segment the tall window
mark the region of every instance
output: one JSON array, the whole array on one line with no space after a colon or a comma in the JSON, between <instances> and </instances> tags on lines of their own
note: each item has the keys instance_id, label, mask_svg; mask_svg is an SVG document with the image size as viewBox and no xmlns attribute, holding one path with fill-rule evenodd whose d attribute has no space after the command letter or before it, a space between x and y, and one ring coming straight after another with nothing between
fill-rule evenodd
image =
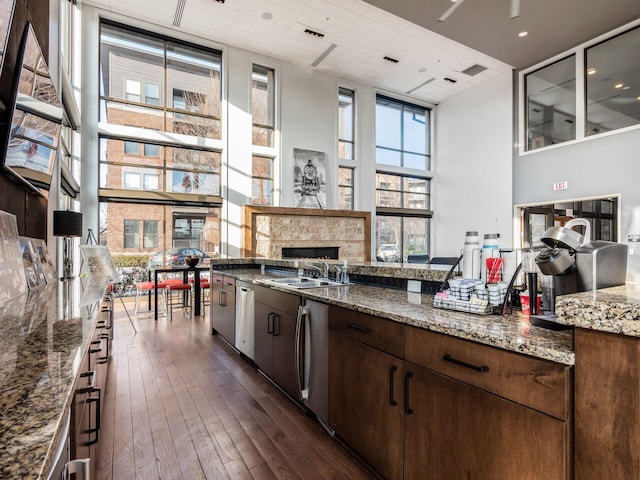
<instances>
[{"instance_id":1,"label":"tall window","mask_svg":"<svg viewBox=\"0 0 640 480\"><path fill-rule=\"evenodd\" d=\"M339 195L338 204L338 208L344 210L354 210L354 168L339 167L338 172L338 191Z\"/></svg>"},{"instance_id":2,"label":"tall window","mask_svg":"<svg viewBox=\"0 0 640 480\"><path fill-rule=\"evenodd\" d=\"M221 52L108 22L103 20L100 35L100 122L108 125L99 127L99 197L101 204L101 241L108 246L113 255L132 252L123 249L156 250L188 245L214 255L219 253L219 207L222 203L220 174L222 154L225 145L222 141L221 66ZM174 218L188 218L189 225L195 226L185 238L182 226L174 226ZM113 126L134 142L113 133Z\"/></svg>"},{"instance_id":3,"label":"tall window","mask_svg":"<svg viewBox=\"0 0 640 480\"><path fill-rule=\"evenodd\" d=\"M338 95L338 155L340 159L354 160L354 123L355 119L354 114L354 91L340 87Z\"/></svg>"},{"instance_id":4,"label":"tall window","mask_svg":"<svg viewBox=\"0 0 640 480\"><path fill-rule=\"evenodd\" d=\"M564 59L535 71L527 74L525 78L526 100L527 150L531 150L576 139L576 97L575 56L573 55Z\"/></svg>"},{"instance_id":5,"label":"tall window","mask_svg":"<svg viewBox=\"0 0 640 480\"><path fill-rule=\"evenodd\" d=\"M378 95L376 99L376 164L423 170L430 170L430 109L420 106Z\"/></svg>"},{"instance_id":6,"label":"tall window","mask_svg":"<svg viewBox=\"0 0 640 480\"><path fill-rule=\"evenodd\" d=\"M430 108L395 100L378 94L376 109L376 255L377 261L403 262L409 255L428 255L430 248L429 238L432 213L430 206L430 177L427 173L430 168ZM421 176L418 172L425 172Z\"/></svg>"},{"instance_id":7,"label":"tall window","mask_svg":"<svg viewBox=\"0 0 640 480\"><path fill-rule=\"evenodd\" d=\"M274 82L274 70L258 65L253 65L252 70L252 86L251 91L252 97L252 144L260 146L270 147L274 147L275 109Z\"/></svg>"},{"instance_id":8,"label":"tall window","mask_svg":"<svg viewBox=\"0 0 640 480\"><path fill-rule=\"evenodd\" d=\"M273 159L271 158L257 155L253 155L252 160L252 205L273 205Z\"/></svg>"}]
</instances>

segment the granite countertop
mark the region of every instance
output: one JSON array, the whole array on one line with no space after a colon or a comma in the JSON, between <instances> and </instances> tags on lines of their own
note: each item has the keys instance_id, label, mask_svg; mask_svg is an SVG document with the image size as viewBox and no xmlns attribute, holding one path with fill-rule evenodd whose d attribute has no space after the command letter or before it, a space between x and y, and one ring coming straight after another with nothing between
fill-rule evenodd
<instances>
[{"instance_id":1,"label":"granite countertop","mask_svg":"<svg viewBox=\"0 0 640 480\"><path fill-rule=\"evenodd\" d=\"M0 311L0 478L36 479L47 475L65 425L81 360L89 345L93 334L98 304L85 303L88 289L83 287L80 279L73 281L60 281L32 291L7 303ZM106 285L100 285L103 294Z\"/></svg>"},{"instance_id":2,"label":"granite countertop","mask_svg":"<svg viewBox=\"0 0 640 480\"><path fill-rule=\"evenodd\" d=\"M432 307L434 296L400 290L366 285L353 284L348 286L324 287L292 291L303 297L377 316L425 329L524 354L568 365L574 365L573 338L571 331L553 331L529 325L528 319L517 312L505 316L493 315L479 315L441 309ZM283 274L267 270L263 272L257 269L240 268L228 270L221 270L217 272L250 282L291 293L292 289L271 284L264 281Z\"/></svg>"},{"instance_id":3,"label":"granite countertop","mask_svg":"<svg viewBox=\"0 0 640 480\"><path fill-rule=\"evenodd\" d=\"M557 319L558 323L584 328L606 332L631 336L640 337L640 285L629 284L621 286L598 290L594 292L585 292L561 296L557 297L556 302Z\"/></svg>"}]
</instances>

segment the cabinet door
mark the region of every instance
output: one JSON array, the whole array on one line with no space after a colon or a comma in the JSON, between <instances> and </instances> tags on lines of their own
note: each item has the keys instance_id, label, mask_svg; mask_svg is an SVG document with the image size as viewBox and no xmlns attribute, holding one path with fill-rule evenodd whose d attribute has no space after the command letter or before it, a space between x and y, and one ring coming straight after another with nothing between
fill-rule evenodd
<instances>
[{"instance_id":1,"label":"cabinet door","mask_svg":"<svg viewBox=\"0 0 640 480\"><path fill-rule=\"evenodd\" d=\"M640 338L576 328L574 335L576 357L575 370L575 469L576 479L584 480L599 479L640 479Z\"/></svg>"},{"instance_id":2,"label":"cabinet door","mask_svg":"<svg viewBox=\"0 0 640 480\"><path fill-rule=\"evenodd\" d=\"M210 280L210 311L211 333L223 334L223 308L221 304L222 278L220 275L213 275Z\"/></svg>"},{"instance_id":3,"label":"cabinet door","mask_svg":"<svg viewBox=\"0 0 640 480\"><path fill-rule=\"evenodd\" d=\"M235 316L235 307L236 299L235 282L231 279L225 278L223 287L222 300L223 305L222 310L222 335L230 344L235 345L235 329L236 325Z\"/></svg>"},{"instance_id":4,"label":"cabinet door","mask_svg":"<svg viewBox=\"0 0 640 480\"><path fill-rule=\"evenodd\" d=\"M566 479L569 469L565 462L567 457L565 450L569 435L567 423L484 391L406 362L405 369L411 377L407 391L408 406L413 412L405 414L404 439L404 450L405 480L421 480L425 478L442 479L506 480Z\"/></svg>"},{"instance_id":5,"label":"cabinet door","mask_svg":"<svg viewBox=\"0 0 640 480\"><path fill-rule=\"evenodd\" d=\"M273 348L273 317L275 314L275 310L265 304L256 301L254 304L254 361L259 368L269 377L273 379L274 374L273 367L273 359L274 355Z\"/></svg>"},{"instance_id":6,"label":"cabinet door","mask_svg":"<svg viewBox=\"0 0 640 480\"><path fill-rule=\"evenodd\" d=\"M273 333L274 348L273 359L273 367L274 373L272 378L281 388L295 399L299 401L299 395L296 375L295 360L295 334L297 317L281 311L275 310Z\"/></svg>"},{"instance_id":7,"label":"cabinet door","mask_svg":"<svg viewBox=\"0 0 640 480\"><path fill-rule=\"evenodd\" d=\"M402 391L403 367L402 361L393 356L329 331L329 425L335 429L337 435L379 472L390 480L401 479L403 474L402 437L403 412ZM428 478L445 478L430 475Z\"/></svg>"}]
</instances>

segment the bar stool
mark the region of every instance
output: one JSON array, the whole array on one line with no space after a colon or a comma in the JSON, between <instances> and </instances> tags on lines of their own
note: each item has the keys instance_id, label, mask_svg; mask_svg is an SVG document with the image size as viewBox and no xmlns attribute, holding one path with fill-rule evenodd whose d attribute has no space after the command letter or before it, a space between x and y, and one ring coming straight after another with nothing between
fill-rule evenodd
<instances>
[{"instance_id":1,"label":"bar stool","mask_svg":"<svg viewBox=\"0 0 640 480\"><path fill-rule=\"evenodd\" d=\"M206 315L206 305L209 305L210 301L210 284L208 278L200 278L200 288L201 292L200 296L201 302L201 308L202 316ZM195 279L189 279L190 284L191 284L195 287ZM195 295L192 297L195 298Z\"/></svg>"},{"instance_id":2,"label":"bar stool","mask_svg":"<svg viewBox=\"0 0 640 480\"><path fill-rule=\"evenodd\" d=\"M166 284L164 289L166 296L166 304L169 311L170 319L172 321L173 306L175 305L173 293L176 292L180 293L180 299L178 305L184 308L189 308L188 313L191 318L191 312L190 308L192 304L191 295L191 285L188 283L184 283L181 281L180 283L176 282L171 282ZM188 299L187 304L188 305L184 305L182 296L186 291Z\"/></svg>"},{"instance_id":3,"label":"bar stool","mask_svg":"<svg viewBox=\"0 0 640 480\"><path fill-rule=\"evenodd\" d=\"M134 305L134 314L137 318L140 313L140 309L141 299L143 294L147 294L154 291L155 285L153 281L145 281L143 282L136 282L136 293ZM165 304L163 295L161 295L160 300L160 308L163 312ZM155 291L154 294L158 294Z\"/></svg>"}]
</instances>

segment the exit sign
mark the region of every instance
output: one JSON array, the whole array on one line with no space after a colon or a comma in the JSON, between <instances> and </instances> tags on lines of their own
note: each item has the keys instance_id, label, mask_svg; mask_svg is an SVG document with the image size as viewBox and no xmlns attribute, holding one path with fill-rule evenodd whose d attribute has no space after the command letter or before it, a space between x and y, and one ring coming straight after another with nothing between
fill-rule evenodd
<instances>
[{"instance_id":1,"label":"exit sign","mask_svg":"<svg viewBox=\"0 0 640 480\"><path fill-rule=\"evenodd\" d=\"M568 181L563 181L559 182L555 182L553 185L553 190L555 191L564 190L568 189Z\"/></svg>"}]
</instances>

